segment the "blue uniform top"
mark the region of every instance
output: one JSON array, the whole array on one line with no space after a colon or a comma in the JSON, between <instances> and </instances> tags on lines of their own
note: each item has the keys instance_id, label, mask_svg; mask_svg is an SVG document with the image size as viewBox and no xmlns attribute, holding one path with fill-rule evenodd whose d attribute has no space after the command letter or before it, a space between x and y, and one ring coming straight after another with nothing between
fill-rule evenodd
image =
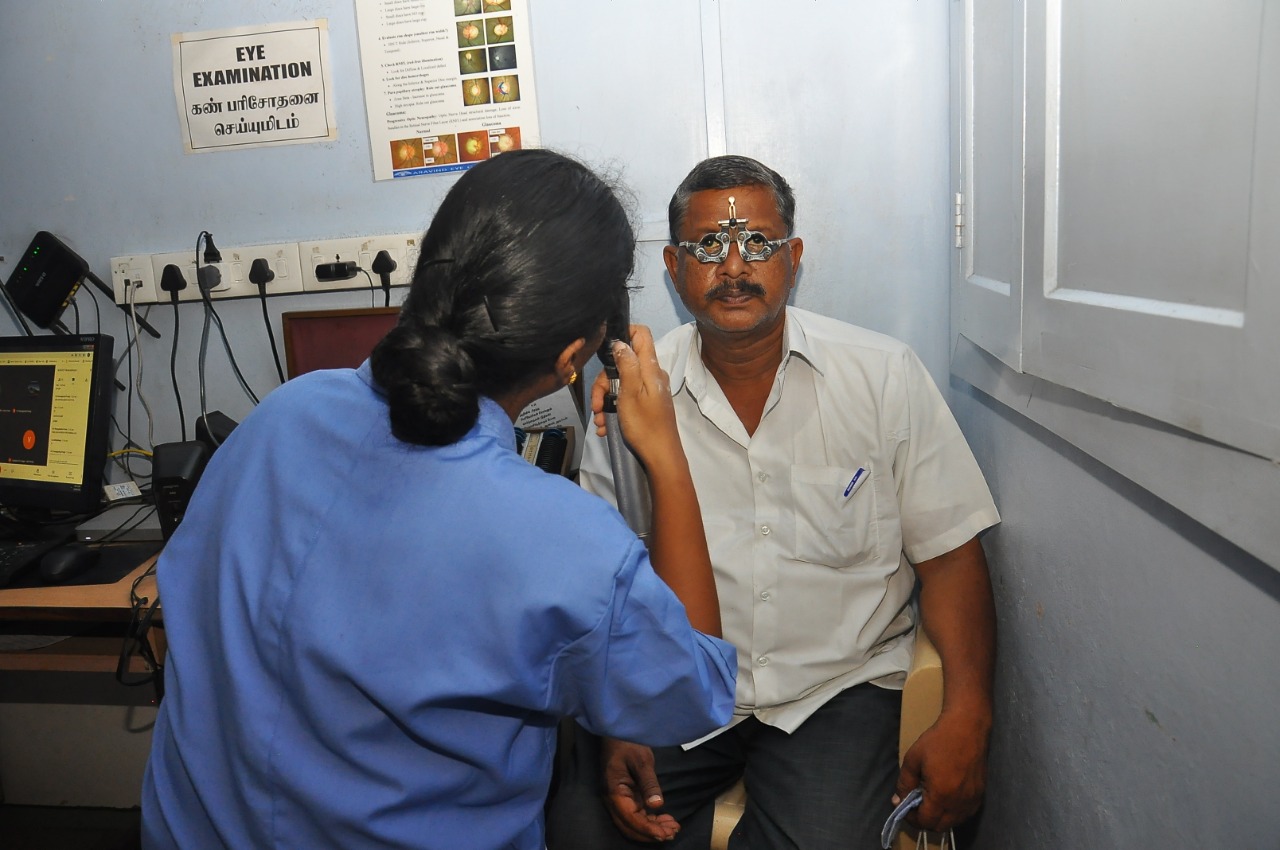
<instances>
[{"instance_id":1,"label":"blue uniform top","mask_svg":"<svg viewBox=\"0 0 1280 850\"><path fill-rule=\"evenodd\" d=\"M737 660L732 645L693 631L677 598L652 570L645 549L613 508L559 476L542 472L515 454L512 423L496 402L482 398L478 424L456 445L430 448L401 443L390 434L387 408L365 363L360 369L309 373L272 392L212 457L181 524L159 558L158 579L168 645L165 695L155 727L143 794L144 843L148 847L543 848L542 808L551 772L558 717L572 716L592 731L659 746L691 740L730 720Z\"/></svg>"}]
</instances>

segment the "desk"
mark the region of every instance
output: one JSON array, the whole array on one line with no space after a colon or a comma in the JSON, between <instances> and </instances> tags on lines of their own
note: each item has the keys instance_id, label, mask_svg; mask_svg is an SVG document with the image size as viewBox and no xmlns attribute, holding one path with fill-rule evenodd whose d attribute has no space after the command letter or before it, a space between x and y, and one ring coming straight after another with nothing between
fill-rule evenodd
<instances>
[{"instance_id":1,"label":"desk","mask_svg":"<svg viewBox=\"0 0 1280 850\"><path fill-rule=\"evenodd\" d=\"M0 588L0 621L38 624L63 634L90 629L103 635L75 635L43 648L0 652L0 799L16 804L48 806L72 805L120 808L137 807L155 713L152 687L134 688L121 686L114 677L131 615L130 588L154 564L156 556L152 554L111 584ZM149 671L136 652L129 660L129 673L140 682ZM154 575L140 581L137 593L155 600L157 591ZM151 629L148 634L158 658L163 649L163 629Z\"/></svg>"},{"instance_id":2,"label":"desk","mask_svg":"<svg viewBox=\"0 0 1280 850\"><path fill-rule=\"evenodd\" d=\"M130 590L134 581L148 570L156 560L154 554L122 578L111 584L10 588L0 590L0 619L50 622L127 624L131 615ZM95 637L73 636L50 646L38 649L0 652L0 670L75 672L115 672L123 637ZM138 594L154 599L158 591L153 574L142 580L138 588ZM142 660L135 656L130 663L130 672L146 673ZM153 630L153 641L161 638L161 633Z\"/></svg>"}]
</instances>

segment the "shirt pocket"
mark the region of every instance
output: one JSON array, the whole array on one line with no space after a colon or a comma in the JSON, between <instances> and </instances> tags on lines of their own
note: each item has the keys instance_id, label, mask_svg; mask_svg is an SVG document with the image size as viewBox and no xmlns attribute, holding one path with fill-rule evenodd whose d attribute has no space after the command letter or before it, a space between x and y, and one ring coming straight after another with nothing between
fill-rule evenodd
<instances>
[{"instance_id":1,"label":"shirt pocket","mask_svg":"<svg viewBox=\"0 0 1280 850\"><path fill-rule=\"evenodd\" d=\"M797 560L838 568L851 567L878 558L880 546L875 469L868 462L855 483L858 468L796 465L792 466L792 494L795 505L795 535L793 555Z\"/></svg>"}]
</instances>

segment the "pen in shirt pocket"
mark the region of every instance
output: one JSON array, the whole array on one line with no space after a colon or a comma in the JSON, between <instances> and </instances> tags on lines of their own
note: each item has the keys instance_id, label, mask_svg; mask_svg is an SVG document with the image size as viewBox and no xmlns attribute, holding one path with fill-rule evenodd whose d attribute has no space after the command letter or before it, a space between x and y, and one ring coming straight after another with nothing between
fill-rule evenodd
<instances>
[{"instance_id":1,"label":"pen in shirt pocket","mask_svg":"<svg viewBox=\"0 0 1280 850\"><path fill-rule=\"evenodd\" d=\"M854 473L843 492L843 497L848 498L858 489L867 478L865 467L859 467Z\"/></svg>"}]
</instances>

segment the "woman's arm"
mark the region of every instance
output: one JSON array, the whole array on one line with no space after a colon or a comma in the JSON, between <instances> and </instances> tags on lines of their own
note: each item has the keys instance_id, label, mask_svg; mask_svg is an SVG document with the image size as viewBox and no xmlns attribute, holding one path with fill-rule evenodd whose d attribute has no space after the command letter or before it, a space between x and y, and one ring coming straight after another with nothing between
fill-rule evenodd
<instances>
[{"instance_id":1,"label":"woman's arm","mask_svg":"<svg viewBox=\"0 0 1280 850\"><path fill-rule=\"evenodd\" d=\"M613 347L619 375L617 410L624 437L645 468L652 498L652 527L647 545L654 569L684 604L691 626L702 632L719 638L721 632L719 605L700 510L689 467L678 433L667 374L660 368L649 329L643 326L632 325L631 345L617 341ZM604 383L598 380L591 396L598 426L603 434Z\"/></svg>"}]
</instances>

